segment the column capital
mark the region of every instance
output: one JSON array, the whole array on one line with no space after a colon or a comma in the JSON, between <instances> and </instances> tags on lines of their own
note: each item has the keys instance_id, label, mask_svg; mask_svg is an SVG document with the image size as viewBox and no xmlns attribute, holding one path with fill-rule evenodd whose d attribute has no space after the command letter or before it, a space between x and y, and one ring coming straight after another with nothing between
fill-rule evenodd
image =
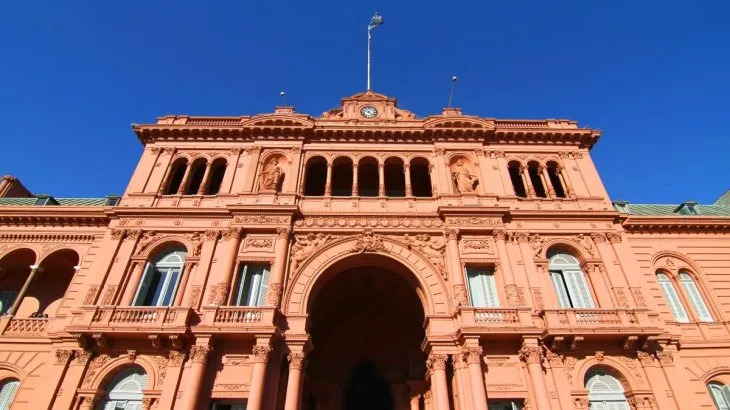
<instances>
[{"instance_id":1,"label":"column capital","mask_svg":"<svg viewBox=\"0 0 730 410\"><path fill-rule=\"evenodd\" d=\"M519 352L520 359L528 364L535 363L541 364L544 355L542 347L538 346L531 346L523 345Z\"/></svg>"},{"instance_id":2,"label":"column capital","mask_svg":"<svg viewBox=\"0 0 730 410\"><path fill-rule=\"evenodd\" d=\"M278 227L277 229L276 227L277 236L281 239L288 239L292 231L290 227Z\"/></svg>"},{"instance_id":3,"label":"column capital","mask_svg":"<svg viewBox=\"0 0 730 410\"><path fill-rule=\"evenodd\" d=\"M469 347L462 347L462 353L468 364L482 364L482 359L483 349L479 346L473 346Z\"/></svg>"},{"instance_id":4,"label":"column capital","mask_svg":"<svg viewBox=\"0 0 730 410\"><path fill-rule=\"evenodd\" d=\"M254 363L267 363L271 353L272 349L270 346L259 345L255 345L252 350L254 357Z\"/></svg>"},{"instance_id":5,"label":"column capital","mask_svg":"<svg viewBox=\"0 0 730 410\"><path fill-rule=\"evenodd\" d=\"M211 346L192 346L190 352L190 358L193 363L206 363L212 350Z\"/></svg>"},{"instance_id":6,"label":"column capital","mask_svg":"<svg viewBox=\"0 0 730 410\"><path fill-rule=\"evenodd\" d=\"M427 359L426 364L427 368L431 371L442 370L446 370L446 364L448 360L448 355L442 354L430 354Z\"/></svg>"},{"instance_id":7,"label":"column capital","mask_svg":"<svg viewBox=\"0 0 730 410\"><path fill-rule=\"evenodd\" d=\"M505 241L506 239L507 234L505 230L501 229L496 229L492 231L492 235L495 240L498 241Z\"/></svg>"},{"instance_id":8,"label":"column capital","mask_svg":"<svg viewBox=\"0 0 730 410\"><path fill-rule=\"evenodd\" d=\"M457 228L446 228L444 231L444 236L449 240L457 240L458 238L459 233L459 229Z\"/></svg>"},{"instance_id":9,"label":"column capital","mask_svg":"<svg viewBox=\"0 0 730 410\"><path fill-rule=\"evenodd\" d=\"M227 230L223 231L221 236L223 240L228 240L232 239L236 240L240 239L240 237L242 232L242 228L238 227L229 227Z\"/></svg>"},{"instance_id":10,"label":"column capital","mask_svg":"<svg viewBox=\"0 0 730 410\"><path fill-rule=\"evenodd\" d=\"M294 369L301 370L305 364L305 354L301 352L291 352L287 357L290 363L290 365L289 363L290 369Z\"/></svg>"}]
</instances>

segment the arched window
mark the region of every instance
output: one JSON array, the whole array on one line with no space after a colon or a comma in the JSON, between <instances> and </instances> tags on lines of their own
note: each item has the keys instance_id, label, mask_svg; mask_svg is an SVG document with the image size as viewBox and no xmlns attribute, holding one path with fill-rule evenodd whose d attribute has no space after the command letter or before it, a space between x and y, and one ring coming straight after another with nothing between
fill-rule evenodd
<instances>
[{"instance_id":1,"label":"arched window","mask_svg":"<svg viewBox=\"0 0 730 410\"><path fill-rule=\"evenodd\" d=\"M379 171L378 162L372 157L361 158L358 164L358 188L359 196L366 197L373 197L378 196L379 190Z\"/></svg>"},{"instance_id":2,"label":"arched window","mask_svg":"<svg viewBox=\"0 0 730 410\"><path fill-rule=\"evenodd\" d=\"M187 159L181 158L174 162L171 168L169 176L169 181L165 190L164 189L164 194L172 195L177 194L183 181L188 164Z\"/></svg>"},{"instance_id":3,"label":"arched window","mask_svg":"<svg viewBox=\"0 0 730 410\"><path fill-rule=\"evenodd\" d=\"M305 174L305 178L304 195L313 196L323 196L325 193L325 189L327 174L327 161L322 157L314 157L307 162Z\"/></svg>"},{"instance_id":4,"label":"arched window","mask_svg":"<svg viewBox=\"0 0 730 410\"><path fill-rule=\"evenodd\" d=\"M147 388L148 378L144 370L140 366L136 366L123 371L109 383L106 394L101 401L98 410L142 410L143 394L142 390Z\"/></svg>"},{"instance_id":5,"label":"arched window","mask_svg":"<svg viewBox=\"0 0 730 410\"><path fill-rule=\"evenodd\" d=\"M352 196L353 190L353 164L350 158L346 157L338 157L333 161L331 182L332 196Z\"/></svg>"},{"instance_id":6,"label":"arched window","mask_svg":"<svg viewBox=\"0 0 730 410\"><path fill-rule=\"evenodd\" d=\"M533 188L537 196L543 198L547 197L546 192L545 186L543 184L542 179L540 173L540 165L536 162L530 162L528 165L528 175Z\"/></svg>"},{"instance_id":7,"label":"arched window","mask_svg":"<svg viewBox=\"0 0 730 410\"><path fill-rule=\"evenodd\" d=\"M210 172L205 192L206 195L214 195L219 193L221 186L225 173L227 166L226 160L219 158L212 163Z\"/></svg>"},{"instance_id":8,"label":"arched window","mask_svg":"<svg viewBox=\"0 0 730 410\"><path fill-rule=\"evenodd\" d=\"M707 386L711 396L718 410L730 410L730 387L722 384L718 382L710 382Z\"/></svg>"},{"instance_id":9,"label":"arched window","mask_svg":"<svg viewBox=\"0 0 730 410\"><path fill-rule=\"evenodd\" d=\"M183 269L186 255L186 249L170 249L161 253L154 261L147 264L143 278L137 290L134 306L170 306L176 293L178 284L183 273Z\"/></svg>"},{"instance_id":10,"label":"arched window","mask_svg":"<svg viewBox=\"0 0 730 410\"><path fill-rule=\"evenodd\" d=\"M598 370L592 370L587 373L585 379L585 387L588 391L589 409L594 410L629 410L629 405L624 394L624 389L618 379L604 371Z\"/></svg>"},{"instance_id":11,"label":"arched window","mask_svg":"<svg viewBox=\"0 0 730 410\"><path fill-rule=\"evenodd\" d=\"M516 161L509 162L508 169L509 174L513 187L516 196L524 198L527 197L526 189L521 173L521 164Z\"/></svg>"},{"instance_id":12,"label":"arched window","mask_svg":"<svg viewBox=\"0 0 730 410\"><path fill-rule=\"evenodd\" d=\"M573 256L569 254L561 252L555 252L550 256L549 267L550 275L561 307L566 308L594 308L594 305L585 276L581 268L578 260Z\"/></svg>"},{"instance_id":13,"label":"arched window","mask_svg":"<svg viewBox=\"0 0 730 410\"><path fill-rule=\"evenodd\" d=\"M562 198L566 197L565 189L561 181L558 164L554 162L549 162L547 165L547 171L550 182L557 197Z\"/></svg>"},{"instance_id":14,"label":"arched window","mask_svg":"<svg viewBox=\"0 0 730 410\"><path fill-rule=\"evenodd\" d=\"M200 188L204 177L207 164L206 160L197 160L191 165L191 169L189 175L185 192L186 195L196 195Z\"/></svg>"},{"instance_id":15,"label":"arched window","mask_svg":"<svg viewBox=\"0 0 730 410\"><path fill-rule=\"evenodd\" d=\"M712 322L713 319L691 275L686 272L681 271L679 274L679 281L692 306L695 313L700 321L707 322Z\"/></svg>"},{"instance_id":16,"label":"arched window","mask_svg":"<svg viewBox=\"0 0 730 410\"><path fill-rule=\"evenodd\" d=\"M671 280L664 272L657 272L657 280L666 300L675 319L679 322L689 322L689 318L685 309L681 302L681 301Z\"/></svg>"},{"instance_id":17,"label":"arched window","mask_svg":"<svg viewBox=\"0 0 730 410\"><path fill-rule=\"evenodd\" d=\"M20 384L20 381L16 379L5 379L0 385L3 387L0 387L0 410L9 410L12 403L18 388Z\"/></svg>"},{"instance_id":18,"label":"arched window","mask_svg":"<svg viewBox=\"0 0 730 410\"><path fill-rule=\"evenodd\" d=\"M430 168L428 161L423 158L413 158L410 163L410 176L413 196L418 197L432 197L432 184L429 167Z\"/></svg>"},{"instance_id":19,"label":"arched window","mask_svg":"<svg viewBox=\"0 0 730 410\"><path fill-rule=\"evenodd\" d=\"M403 165L403 162L400 158L392 157L385 160L384 171L384 177L386 196L393 197L405 197L405 177Z\"/></svg>"}]
</instances>

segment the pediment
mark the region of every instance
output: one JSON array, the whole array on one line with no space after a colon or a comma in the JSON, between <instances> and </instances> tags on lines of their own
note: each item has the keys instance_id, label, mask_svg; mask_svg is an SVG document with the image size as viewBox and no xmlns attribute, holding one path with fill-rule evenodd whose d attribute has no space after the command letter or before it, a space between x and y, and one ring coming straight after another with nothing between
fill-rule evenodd
<instances>
[{"instance_id":1,"label":"pediment","mask_svg":"<svg viewBox=\"0 0 730 410\"><path fill-rule=\"evenodd\" d=\"M303 115L279 114L273 113L275 114L263 114L255 116L242 123L242 126L247 127L300 127L311 128L314 126L314 122L307 116Z\"/></svg>"},{"instance_id":2,"label":"pediment","mask_svg":"<svg viewBox=\"0 0 730 410\"><path fill-rule=\"evenodd\" d=\"M431 117L424 122L424 129L451 129L455 128L462 129L478 129L491 130L495 129L493 121L487 120L472 116L454 116L444 117L438 116L440 117Z\"/></svg>"}]
</instances>

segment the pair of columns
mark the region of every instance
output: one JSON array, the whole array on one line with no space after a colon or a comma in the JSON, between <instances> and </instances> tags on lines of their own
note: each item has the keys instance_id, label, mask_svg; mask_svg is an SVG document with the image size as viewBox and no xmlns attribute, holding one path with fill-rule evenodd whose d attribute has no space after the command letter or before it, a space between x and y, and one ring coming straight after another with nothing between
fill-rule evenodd
<instances>
[{"instance_id":1,"label":"pair of columns","mask_svg":"<svg viewBox=\"0 0 730 410\"><path fill-rule=\"evenodd\" d=\"M14 316L18 309L37 273L43 270L39 265L30 265L30 273L23 285L12 305L7 312L7 316ZM79 269L76 266L75 269Z\"/></svg>"},{"instance_id":2,"label":"pair of columns","mask_svg":"<svg viewBox=\"0 0 730 410\"><path fill-rule=\"evenodd\" d=\"M412 196L412 192L410 172L410 164L403 164L405 183L405 196L408 197ZM378 163L378 173L379 181L378 196L383 197L385 196L384 165L383 163ZM359 164L354 162L353 164L352 196L359 196L358 174ZM333 164L328 162L327 165L327 170L325 188L325 196L332 196L332 191L331 181L332 179L332 170Z\"/></svg>"},{"instance_id":3,"label":"pair of columns","mask_svg":"<svg viewBox=\"0 0 730 410\"><path fill-rule=\"evenodd\" d=\"M482 349L478 346L463 347L463 351L453 356L454 370L463 409L470 403L470 408L476 410L488 410L487 398L482 367ZM424 397L428 410L449 410L449 393L446 372L446 366L449 356L445 354L430 354L427 360L427 367L431 381L430 397ZM418 410L418 397L411 401L411 410Z\"/></svg>"},{"instance_id":4,"label":"pair of columns","mask_svg":"<svg viewBox=\"0 0 730 410\"><path fill-rule=\"evenodd\" d=\"M546 166L538 166L537 172L546 193L547 197L552 198L558 197L552 184ZM533 197L537 195L533 184L529 174L529 166L520 166L520 174L528 196ZM564 192L567 196L568 189L562 168L557 168L556 173L562 186Z\"/></svg>"}]
</instances>

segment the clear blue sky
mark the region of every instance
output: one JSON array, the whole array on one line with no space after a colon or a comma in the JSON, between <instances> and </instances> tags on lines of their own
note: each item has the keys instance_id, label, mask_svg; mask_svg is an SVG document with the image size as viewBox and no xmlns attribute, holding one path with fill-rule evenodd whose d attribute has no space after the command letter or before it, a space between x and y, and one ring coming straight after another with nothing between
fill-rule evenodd
<instances>
[{"instance_id":1,"label":"clear blue sky","mask_svg":"<svg viewBox=\"0 0 730 410\"><path fill-rule=\"evenodd\" d=\"M173 113L200 115L239 115L273 111L283 88L299 112L317 115L339 103L339 98L365 89L366 25L375 10L385 16L385 24L375 32L373 90L399 98L399 105L420 115L437 114L447 101L450 75L460 76L455 101L467 114L503 118L570 118L605 132L592 154L612 198L644 202L712 201L730 186L729 158L730 8L728 1L575 1L571 2L473 1L231 1L191 2L187 1L6 1L0 8L0 119L2 123L0 174L16 175L34 192L65 196L97 196L123 192L142 150L129 124L155 121L156 116Z\"/></svg>"}]
</instances>

